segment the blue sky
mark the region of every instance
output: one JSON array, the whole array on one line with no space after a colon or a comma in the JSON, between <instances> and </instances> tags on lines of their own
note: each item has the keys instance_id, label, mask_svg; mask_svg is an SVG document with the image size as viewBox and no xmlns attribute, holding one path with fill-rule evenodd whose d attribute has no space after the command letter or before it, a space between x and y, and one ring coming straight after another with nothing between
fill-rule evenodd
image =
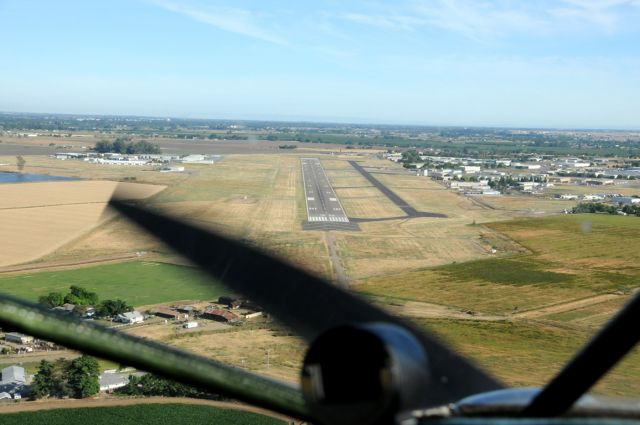
<instances>
[{"instance_id":1,"label":"blue sky","mask_svg":"<svg viewBox=\"0 0 640 425\"><path fill-rule=\"evenodd\" d=\"M74 1L0 0L0 64L0 111L118 114L211 118L297 120L444 125L603 128L640 128L640 0L593 0L523 1L507 0L313 1L246 1L144 0Z\"/></svg>"}]
</instances>

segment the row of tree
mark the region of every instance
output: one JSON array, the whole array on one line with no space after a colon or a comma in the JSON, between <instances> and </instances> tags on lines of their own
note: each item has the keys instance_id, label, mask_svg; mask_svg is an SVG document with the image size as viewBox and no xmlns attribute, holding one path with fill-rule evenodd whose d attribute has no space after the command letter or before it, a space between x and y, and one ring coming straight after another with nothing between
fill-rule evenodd
<instances>
[{"instance_id":1,"label":"row of tree","mask_svg":"<svg viewBox=\"0 0 640 425\"><path fill-rule=\"evenodd\" d=\"M128 312L133 311L133 307L121 299L99 301L98 295L94 292L89 291L79 286L71 285L68 293L64 294L60 292L52 292L39 298L39 303L50 308L61 306L66 303L75 305L74 313L82 315L86 312L86 306L93 306L95 309L95 314L99 317L109 317Z\"/></svg>"},{"instance_id":2,"label":"row of tree","mask_svg":"<svg viewBox=\"0 0 640 425\"><path fill-rule=\"evenodd\" d=\"M630 215L635 215L640 216L640 205L625 205L621 207L616 205L600 203L598 202L588 202L584 203L581 203L572 209L572 213L601 213L614 215L620 212Z\"/></svg>"},{"instance_id":3,"label":"row of tree","mask_svg":"<svg viewBox=\"0 0 640 425\"><path fill-rule=\"evenodd\" d=\"M212 398L214 396L191 386L186 385L170 380L165 379L152 374L147 374L140 376L130 375L128 385L120 388L115 391L117 394L137 396L154 396L177 397L206 398Z\"/></svg>"},{"instance_id":4,"label":"row of tree","mask_svg":"<svg viewBox=\"0 0 640 425\"><path fill-rule=\"evenodd\" d=\"M97 142L94 148L95 151L101 153L137 154L161 154L160 146L143 140L136 142L132 142L127 138L118 138L113 142L106 140L104 140Z\"/></svg>"},{"instance_id":5,"label":"row of tree","mask_svg":"<svg viewBox=\"0 0 640 425\"><path fill-rule=\"evenodd\" d=\"M72 360L68 360L61 358L52 363L46 360L42 360L39 365L38 371L34 376L31 388L31 394L32 398L37 399L48 397L64 397L85 398L99 393L99 374L100 374L98 361L94 357L86 355L82 356Z\"/></svg>"}]
</instances>

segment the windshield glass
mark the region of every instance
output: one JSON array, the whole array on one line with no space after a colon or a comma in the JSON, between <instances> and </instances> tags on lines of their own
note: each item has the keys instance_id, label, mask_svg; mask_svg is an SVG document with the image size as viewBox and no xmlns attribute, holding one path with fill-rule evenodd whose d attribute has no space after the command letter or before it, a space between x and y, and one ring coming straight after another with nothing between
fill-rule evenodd
<instances>
[{"instance_id":1,"label":"windshield glass","mask_svg":"<svg viewBox=\"0 0 640 425\"><path fill-rule=\"evenodd\" d=\"M57 312L191 352L262 375L297 384L309 341L253 299L203 274L189 261L106 205L118 185L126 200L277 256L438 337L509 387L543 386L637 291L640 238L640 76L638 22L640 6L636 1L487 2L453 1L314 3L149 0L101 2L0 1L3 62L0 81L0 293L14 295ZM96 364L63 346L3 326L1 375L24 374L22 381L0 388L0 396L34 398L143 396L204 395L189 387L174 391L149 382L145 371L100 358ZM612 396L638 396L640 360L635 350L592 390ZM261 281L261 270L255 270L256 285L273 285L272 296L295 303L304 291L278 293L278 281ZM98 387L73 382L73 367L93 368ZM58 376L59 387L38 387L45 377ZM331 316L336 307L319 300L315 308Z\"/></svg>"}]
</instances>

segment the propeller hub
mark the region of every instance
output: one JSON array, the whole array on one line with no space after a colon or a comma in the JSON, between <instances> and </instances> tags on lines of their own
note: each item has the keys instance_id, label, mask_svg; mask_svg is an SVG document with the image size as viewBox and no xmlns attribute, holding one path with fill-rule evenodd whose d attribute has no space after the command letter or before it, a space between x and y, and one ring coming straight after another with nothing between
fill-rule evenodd
<instances>
[{"instance_id":1,"label":"propeller hub","mask_svg":"<svg viewBox=\"0 0 640 425\"><path fill-rule=\"evenodd\" d=\"M397 412L408 411L422 406L423 399L429 379L427 356L422 346L411 333L400 327L392 324L376 322L367 324L341 326L323 333L311 345L306 355L302 372L302 383L303 393L311 409L323 423L340 424L366 424L389 423Z\"/></svg>"}]
</instances>

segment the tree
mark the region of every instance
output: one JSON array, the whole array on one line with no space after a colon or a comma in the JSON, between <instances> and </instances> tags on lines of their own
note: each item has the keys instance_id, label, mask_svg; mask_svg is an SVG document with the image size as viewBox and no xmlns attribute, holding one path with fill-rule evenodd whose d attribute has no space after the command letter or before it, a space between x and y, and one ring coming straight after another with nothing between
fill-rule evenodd
<instances>
[{"instance_id":1,"label":"tree","mask_svg":"<svg viewBox=\"0 0 640 425\"><path fill-rule=\"evenodd\" d=\"M18 169L21 174L23 170L26 163L26 161L21 155L17 155L19 156L16 156L16 164Z\"/></svg>"},{"instance_id":2,"label":"tree","mask_svg":"<svg viewBox=\"0 0 640 425\"><path fill-rule=\"evenodd\" d=\"M73 360L68 367L68 382L72 395L77 398L85 398L97 394L99 391L99 366L98 362L93 356L83 355L82 356Z\"/></svg>"},{"instance_id":3,"label":"tree","mask_svg":"<svg viewBox=\"0 0 640 425\"><path fill-rule=\"evenodd\" d=\"M146 374L140 377L133 375L129 376L129 382L126 386L116 390L117 393L129 395L158 396L173 397L193 397L206 396L206 394L196 388L179 383L150 374Z\"/></svg>"},{"instance_id":4,"label":"tree","mask_svg":"<svg viewBox=\"0 0 640 425\"><path fill-rule=\"evenodd\" d=\"M99 300L97 294L80 287L72 285L70 288L70 292L64 297L64 302L72 304L81 305L97 305Z\"/></svg>"},{"instance_id":5,"label":"tree","mask_svg":"<svg viewBox=\"0 0 640 425\"><path fill-rule=\"evenodd\" d=\"M34 375L31 387L31 394L34 399L39 399L51 395L55 386L54 379L54 364L45 360L41 360L37 373Z\"/></svg>"},{"instance_id":6,"label":"tree","mask_svg":"<svg viewBox=\"0 0 640 425\"><path fill-rule=\"evenodd\" d=\"M94 148L95 151L101 153L113 152L113 144L110 142L106 140L102 140L98 142L97 142Z\"/></svg>"},{"instance_id":7,"label":"tree","mask_svg":"<svg viewBox=\"0 0 640 425\"><path fill-rule=\"evenodd\" d=\"M124 301L119 299L114 300L105 300L101 303L97 309L97 315L101 317L105 317L114 316L127 312L133 311L133 307L129 305Z\"/></svg>"},{"instance_id":8,"label":"tree","mask_svg":"<svg viewBox=\"0 0 640 425\"><path fill-rule=\"evenodd\" d=\"M123 139L119 138L118 137L113 144L113 152L118 153L126 153L126 149L127 145L126 141Z\"/></svg>"},{"instance_id":9,"label":"tree","mask_svg":"<svg viewBox=\"0 0 640 425\"><path fill-rule=\"evenodd\" d=\"M60 306L65 303L65 297L62 293L58 292L52 292L47 295L39 297L38 303L46 306L50 308Z\"/></svg>"}]
</instances>

